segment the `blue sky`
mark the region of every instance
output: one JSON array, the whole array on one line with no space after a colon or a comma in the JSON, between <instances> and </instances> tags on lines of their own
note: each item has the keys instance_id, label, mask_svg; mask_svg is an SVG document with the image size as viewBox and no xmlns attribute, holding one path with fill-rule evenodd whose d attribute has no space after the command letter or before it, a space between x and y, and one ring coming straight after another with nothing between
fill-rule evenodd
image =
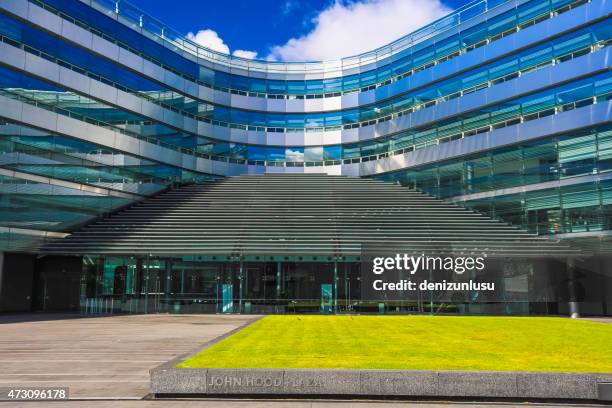
<instances>
[{"instance_id":1,"label":"blue sky","mask_svg":"<svg viewBox=\"0 0 612 408\"><path fill-rule=\"evenodd\" d=\"M264 0L128 0L133 4L167 24L202 44L225 52L229 51L240 56L279 60L321 60L337 58L365 51L387 43L465 4L465 0ZM378 26L371 22L378 21Z\"/></svg>"}]
</instances>

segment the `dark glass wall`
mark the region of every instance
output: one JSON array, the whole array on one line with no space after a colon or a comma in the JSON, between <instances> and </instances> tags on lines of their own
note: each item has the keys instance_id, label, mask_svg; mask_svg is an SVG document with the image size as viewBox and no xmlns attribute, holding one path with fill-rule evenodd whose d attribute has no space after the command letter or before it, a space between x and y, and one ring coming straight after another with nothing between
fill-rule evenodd
<instances>
[{"instance_id":1,"label":"dark glass wall","mask_svg":"<svg viewBox=\"0 0 612 408\"><path fill-rule=\"evenodd\" d=\"M534 301L537 291L544 287L549 291L548 275L559 277L560 268L536 262L520 262L508 260L492 264L492 274L487 276L503 288L498 297L488 299L485 293L477 291L462 292L447 296L435 291L422 291L415 297L403 300L366 297L362 289L361 262L312 262L276 261L232 262L188 261L175 258L143 258L112 256L84 256L81 292L81 311L85 314L140 313L224 313L269 314L314 313L321 314L344 313L403 314L486 314L526 315L533 308L540 314L542 309L554 314L558 308ZM564 285L554 281L557 288Z\"/></svg>"}]
</instances>

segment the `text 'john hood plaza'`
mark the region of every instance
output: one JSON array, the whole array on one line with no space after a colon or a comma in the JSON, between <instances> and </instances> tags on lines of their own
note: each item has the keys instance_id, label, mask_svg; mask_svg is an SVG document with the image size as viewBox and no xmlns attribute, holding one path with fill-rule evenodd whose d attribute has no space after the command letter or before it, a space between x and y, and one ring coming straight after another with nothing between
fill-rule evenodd
<instances>
[{"instance_id":1,"label":"text 'john hood plaza'","mask_svg":"<svg viewBox=\"0 0 612 408\"><path fill-rule=\"evenodd\" d=\"M443 18L376 50L335 61L298 63L249 60L212 51L197 44L123 0L1 0L0 9L0 311L80 309L85 314L130 313L290 313L612 314L612 147L611 2L604 0L474 0ZM484 269L445 274L437 279L495 283L495 297L478 290L457 291L423 290L408 297L364 296L370 257L386 251L422 256L482 257ZM429 270L418 272L428 280L440 271Z\"/></svg>"}]
</instances>

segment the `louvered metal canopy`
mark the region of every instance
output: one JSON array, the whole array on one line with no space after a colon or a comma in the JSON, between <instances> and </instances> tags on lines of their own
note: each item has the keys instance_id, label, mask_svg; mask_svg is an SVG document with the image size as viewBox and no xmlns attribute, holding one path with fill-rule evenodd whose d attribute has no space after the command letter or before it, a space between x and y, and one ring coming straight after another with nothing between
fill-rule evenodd
<instances>
[{"instance_id":1,"label":"louvered metal canopy","mask_svg":"<svg viewBox=\"0 0 612 408\"><path fill-rule=\"evenodd\" d=\"M565 256L575 252L553 240L535 235L480 214L398 185L367 179L317 174L267 174L263 175L246 175L204 183L186 185L156 195L106 218L93 223L63 239L50 243L42 251L46 253L148 255L211 255L226 256L275 255L359 256L364 245L379 244L425 252L481 253L500 256L539 256L546 255Z\"/></svg>"}]
</instances>

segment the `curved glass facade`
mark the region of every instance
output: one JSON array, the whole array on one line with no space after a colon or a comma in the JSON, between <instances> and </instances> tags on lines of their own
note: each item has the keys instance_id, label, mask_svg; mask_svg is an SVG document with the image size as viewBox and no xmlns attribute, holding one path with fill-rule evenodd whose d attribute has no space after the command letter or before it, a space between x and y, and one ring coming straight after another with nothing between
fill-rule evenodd
<instances>
[{"instance_id":1,"label":"curved glass facade","mask_svg":"<svg viewBox=\"0 0 612 408\"><path fill-rule=\"evenodd\" d=\"M594 24L513 52L501 58L497 58L486 64L477 65L472 69L439 78L431 78L412 87L406 87L396 94L389 93L355 108L329 110L309 113L299 112L286 113L288 106L281 106L281 111L247 109L230 105L216 103L174 88L108 60L94 53L72 45L41 30L0 15L1 39L9 44L21 41L22 47L32 53L72 70L148 100L163 107L180 113L185 116L216 125L244 129L264 128L268 131L279 132L314 130L334 130L366 126L392 119L422 108L435 105L515 78L523 74L601 50L610 44L611 32L609 20L605 19Z\"/></svg>"},{"instance_id":2,"label":"curved glass facade","mask_svg":"<svg viewBox=\"0 0 612 408\"><path fill-rule=\"evenodd\" d=\"M132 50L158 65L168 68L190 80L201 81L203 85L230 92L234 90L276 96L282 95L321 94L330 98L329 93L363 91L363 87L386 85L386 81L400 79L437 63L442 62L531 26L584 3L568 0L561 0L533 3L526 2L510 8L502 4L507 0L476 0L467 4L450 15L377 50L336 61L305 63L255 61L219 53L201 46L187 39L145 13L124 2L120 4L113 1L98 1L56 0L36 2L43 8L62 15L78 25L126 49ZM258 78L207 68L211 62L227 67L257 73L288 75L327 74L327 79L310 80ZM125 20L129 25L136 24L145 37L136 37L124 27L118 27L91 9L88 5L118 20ZM343 75L341 70L347 70L359 66L364 73ZM179 49L186 52L180 57L165 48ZM495 16L488 16L485 12L497 8ZM383 68L367 68L374 61ZM338 76L332 77L329 72L339 72ZM166 58L172 59L172 64L167 63ZM160 40L166 47L157 44ZM456 32L449 32L457 26Z\"/></svg>"},{"instance_id":3,"label":"curved glass facade","mask_svg":"<svg viewBox=\"0 0 612 408\"><path fill-rule=\"evenodd\" d=\"M376 178L404 184L545 234L609 231L606 148L612 93L612 77L609 64L612 39L611 4L604 0L475 0L449 15L380 49L336 61L297 63L246 60L204 49L127 3L104 0L17 0L0 3L0 186L5 186L2 242L6 248L20 248L27 231L70 232L75 226L177 183L250 173L276 172L337 174ZM11 209L31 194L38 200L21 223ZM47 195L54 202L70 202L65 209L52 210L43 206ZM547 201L547 207L532 202L551 191L560 199ZM61 214L72 209L82 215L70 221ZM581 207L598 216L586 216Z\"/></svg>"}]
</instances>

